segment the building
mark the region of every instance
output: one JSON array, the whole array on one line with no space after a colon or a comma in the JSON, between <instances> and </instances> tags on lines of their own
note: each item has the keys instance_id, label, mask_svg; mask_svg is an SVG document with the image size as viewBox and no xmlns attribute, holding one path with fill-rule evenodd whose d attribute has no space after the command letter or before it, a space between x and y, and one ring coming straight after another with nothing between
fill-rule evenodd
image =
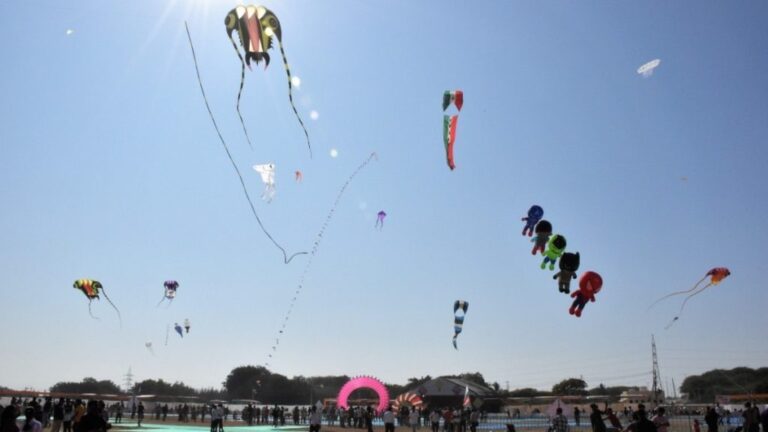
<instances>
[{"instance_id":1,"label":"building","mask_svg":"<svg viewBox=\"0 0 768 432\"><path fill-rule=\"evenodd\" d=\"M455 408L462 407L464 403L465 395L468 395L473 407L482 409L488 411L497 411L501 405L501 400L492 388L469 381L457 378L440 377L417 386L419 387L409 389L409 391L420 395L426 407L430 409L437 409L450 407Z\"/></svg>"},{"instance_id":2,"label":"building","mask_svg":"<svg viewBox=\"0 0 768 432\"><path fill-rule=\"evenodd\" d=\"M656 405L665 403L665 396L663 390L657 390L657 394L654 399L653 392L646 387L635 387L621 393L619 402L626 404L643 404Z\"/></svg>"}]
</instances>

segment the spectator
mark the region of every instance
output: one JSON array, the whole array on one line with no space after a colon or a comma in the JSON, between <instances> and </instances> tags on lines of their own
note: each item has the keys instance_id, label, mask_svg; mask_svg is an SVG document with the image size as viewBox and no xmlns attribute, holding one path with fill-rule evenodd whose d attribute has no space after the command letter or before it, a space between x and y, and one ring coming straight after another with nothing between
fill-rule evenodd
<instances>
[{"instance_id":1,"label":"spectator","mask_svg":"<svg viewBox=\"0 0 768 432\"><path fill-rule=\"evenodd\" d=\"M318 407L312 406L311 408L311 412L309 420L309 432L319 432L321 427L321 423L322 417L321 411L316 408Z\"/></svg>"},{"instance_id":2,"label":"spectator","mask_svg":"<svg viewBox=\"0 0 768 432\"><path fill-rule=\"evenodd\" d=\"M412 430L412 432L416 432L416 431L419 426L419 419L420 417L417 409L413 408L409 414L408 420Z\"/></svg>"},{"instance_id":3,"label":"spectator","mask_svg":"<svg viewBox=\"0 0 768 432\"><path fill-rule=\"evenodd\" d=\"M657 413L651 420L654 424L656 426L657 432L667 432L667 430L670 425L669 420L665 416L665 408L661 407L657 408Z\"/></svg>"},{"instance_id":4,"label":"spectator","mask_svg":"<svg viewBox=\"0 0 768 432\"><path fill-rule=\"evenodd\" d=\"M575 408L574 406L574 417L575 423L577 427L580 427L580 422L581 410L580 410L577 405Z\"/></svg>"},{"instance_id":5,"label":"spectator","mask_svg":"<svg viewBox=\"0 0 768 432\"><path fill-rule=\"evenodd\" d=\"M106 432L111 426L104 419L99 411L99 404L94 400L88 401L87 412L78 423L75 432Z\"/></svg>"},{"instance_id":6,"label":"spectator","mask_svg":"<svg viewBox=\"0 0 768 432\"><path fill-rule=\"evenodd\" d=\"M477 409L473 409L470 415L469 420L470 428L470 432L476 432L479 425L479 421L480 415L478 410Z\"/></svg>"},{"instance_id":7,"label":"spectator","mask_svg":"<svg viewBox=\"0 0 768 432\"><path fill-rule=\"evenodd\" d=\"M608 432L604 422L602 417L602 413L599 409L597 405L593 403L590 407L592 411L590 415L590 420L593 432Z\"/></svg>"},{"instance_id":8,"label":"spectator","mask_svg":"<svg viewBox=\"0 0 768 432\"><path fill-rule=\"evenodd\" d=\"M63 432L72 432L72 424L74 416L74 408L69 399L68 398L65 402L63 410L64 411L63 422Z\"/></svg>"},{"instance_id":9,"label":"spectator","mask_svg":"<svg viewBox=\"0 0 768 432\"><path fill-rule=\"evenodd\" d=\"M57 403L53 407L53 421L51 427L51 432L59 432L63 421L64 415L64 399L60 398Z\"/></svg>"},{"instance_id":10,"label":"spectator","mask_svg":"<svg viewBox=\"0 0 768 432\"><path fill-rule=\"evenodd\" d=\"M30 406L25 409L25 420L20 431L25 432L42 432L42 423L35 418L36 410L33 406Z\"/></svg>"},{"instance_id":11,"label":"spectator","mask_svg":"<svg viewBox=\"0 0 768 432\"><path fill-rule=\"evenodd\" d=\"M143 404L143 402L139 402L137 413L138 421L138 427L141 427L141 423L143 422L145 412L145 408Z\"/></svg>"},{"instance_id":12,"label":"spectator","mask_svg":"<svg viewBox=\"0 0 768 432\"><path fill-rule=\"evenodd\" d=\"M16 423L17 414L16 408L12 400L12 402L9 406L5 407L0 415L0 432L19 432L19 429Z\"/></svg>"},{"instance_id":13,"label":"spectator","mask_svg":"<svg viewBox=\"0 0 768 432\"><path fill-rule=\"evenodd\" d=\"M623 430L623 427L619 419L615 413L611 408L606 408L606 414L607 418L611 424L611 428L607 428L608 432L619 432Z\"/></svg>"},{"instance_id":14,"label":"spectator","mask_svg":"<svg viewBox=\"0 0 768 432\"><path fill-rule=\"evenodd\" d=\"M744 406L745 408L742 414L743 419L744 417L743 428L743 432L759 432L759 413L756 406L753 408L751 403L747 402Z\"/></svg>"},{"instance_id":15,"label":"spectator","mask_svg":"<svg viewBox=\"0 0 768 432\"><path fill-rule=\"evenodd\" d=\"M431 426L432 432L439 432L439 424L441 416L437 410L433 410L431 414L429 416L429 420L431 424Z\"/></svg>"},{"instance_id":16,"label":"spectator","mask_svg":"<svg viewBox=\"0 0 768 432\"><path fill-rule=\"evenodd\" d=\"M707 428L708 432L718 432L719 416L714 408L708 406L706 414L704 418Z\"/></svg>"},{"instance_id":17,"label":"spectator","mask_svg":"<svg viewBox=\"0 0 768 432\"><path fill-rule=\"evenodd\" d=\"M566 417L562 414L562 408L558 407L556 410L556 415L552 419L551 424L552 422L552 432L567 432L568 426L568 421ZM574 409L574 415L576 415L576 411L579 408Z\"/></svg>"}]
</instances>

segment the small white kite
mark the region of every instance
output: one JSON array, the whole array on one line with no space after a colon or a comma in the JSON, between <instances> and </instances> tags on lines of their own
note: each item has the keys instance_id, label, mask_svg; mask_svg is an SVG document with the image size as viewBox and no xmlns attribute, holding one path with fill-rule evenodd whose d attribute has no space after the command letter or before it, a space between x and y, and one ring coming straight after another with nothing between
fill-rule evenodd
<instances>
[{"instance_id":1,"label":"small white kite","mask_svg":"<svg viewBox=\"0 0 768 432\"><path fill-rule=\"evenodd\" d=\"M272 201L276 192L275 187L275 166L272 162L267 164L257 165L252 166L254 170L259 173L261 179L265 186L265 189L261 196L263 200L267 201L268 203Z\"/></svg>"},{"instance_id":2,"label":"small white kite","mask_svg":"<svg viewBox=\"0 0 768 432\"><path fill-rule=\"evenodd\" d=\"M145 342L145 346L150 353L154 356L155 356L155 353L153 349L153 345L151 341L147 341L149 342Z\"/></svg>"},{"instance_id":3,"label":"small white kite","mask_svg":"<svg viewBox=\"0 0 768 432\"><path fill-rule=\"evenodd\" d=\"M637 73L644 77L650 77L653 73L656 68L660 65L661 61L660 59L655 59L651 61L644 64L637 69Z\"/></svg>"}]
</instances>

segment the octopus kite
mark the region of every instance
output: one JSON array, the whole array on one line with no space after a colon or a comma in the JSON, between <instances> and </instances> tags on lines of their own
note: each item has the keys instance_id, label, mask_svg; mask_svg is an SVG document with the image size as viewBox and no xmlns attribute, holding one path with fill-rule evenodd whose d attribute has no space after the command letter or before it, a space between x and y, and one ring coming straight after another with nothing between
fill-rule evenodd
<instances>
[{"instance_id":1,"label":"octopus kite","mask_svg":"<svg viewBox=\"0 0 768 432\"><path fill-rule=\"evenodd\" d=\"M89 300L88 309L92 318L99 319L92 314L91 305L93 299L100 299L99 295L103 294L105 298L115 310L121 322L121 315L119 309L112 303L102 285L99 281L88 279L79 279L74 282L73 287L81 291Z\"/></svg>"},{"instance_id":2,"label":"octopus kite","mask_svg":"<svg viewBox=\"0 0 768 432\"><path fill-rule=\"evenodd\" d=\"M175 297L177 289L179 285L178 281L172 280L166 280L164 283L164 289L165 289L163 298L161 300L158 304L158 306L161 304L167 299L169 300L169 306Z\"/></svg>"},{"instance_id":3,"label":"octopus kite","mask_svg":"<svg viewBox=\"0 0 768 432\"><path fill-rule=\"evenodd\" d=\"M536 225L534 231L536 235L531 240L534 246L531 252L533 256L538 252L543 254L546 246L550 237L552 233L552 227L551 223L546 220L540 220Z\"/></svg>"},{"instance_id":4,"label":"octopus kite","mask_svg":"<svg viewBox=\"0 0 768 432\"><path fill-rule=\"evenodd\" d=\"M598 273L591 271L587 271L582 276L579 282L579 290L571 294L571 297L575 298L569 310L569 314L580 317L587 302L595 302L595 296L601 289L603 282L602 278Z\"/></svg>"},{"instance_id":5,"label":"octopus kite","mask_svg":"<svg viewBox=\"0 0 768 432\"><path fill-rule=\"evenodd\" d=\"M458 115L444 115L443 126L443 137L446 154L447 163L450 169L454 170L455 166L453 153L456 135L456 131L458 119ZM460 89L455 91L445 91L443 97L443 112L453 103L459 112L463 105L463 93Z\"/></svg>"},{"instance_id":6,"label":"octopus kite","mask_svg":"<svg viewBox=\"0 0 768 432\"><path fill-rule=\"evenodd\" d=\"M384 221L387 215L385 211L382 210L377 213L377 218L375 226L376 228L383 229Z\"/></svg>"},{"instance_id":7,"label":"octopus kite","mask_svg":"<svg viewBox=\"0 0 768 432\"><path fill-rule=\"evenodd\" d=\"M455 349L458 349L457 344L457 339L458 335L462 332L463 324L468 307L468 302L464 301L456 300L453 308L455 317L454 320L454 334L452 343Z\"/></svg>"},{"instance_id":8,"label":"octopus kite","mask_svg":"<svg viewBox=\"0 0 768 432\"><path fill-rule=\"evenodd\" d=\"M268 51L272 48L273 36L276 40L280 51L287 76L289 101L298 121L304 132L311 158L312 151L307 130L295 106L292 95L292 78L282 42L282 28L276 15L270 10L263 6L248 5L248 6L241 5L234 8L226 15L225 22L227 34L241 62L241 81L237 99L237 111L248 142L252 149L251 142L240 111L240 102L244 84L246 66L251 70L251 60L255 61L257 65L261 60L265 61L265 70L271 61ZM232 36L233 31L238 33L240 44L239 48Z\"/></svg>"},{"instance_id":9,"label":"octopus kite","mask_svg":"<svg viewBox=\"0 0 768 432\"><path fill-rule=\"evenodd\" d=\"M714 268L707 272L705 276L694 285L691 289L672 293L662 297L653 303L649 308L661 301L672 296L690 293L683 302L678 313L666 327L667 328L671 327L679 318L683 311L688 301L694 296L702 292L712 286L716 286L731 274L728 268L722 267ZM700 285L708 278L710 279L708 283L702 286Z\"/></svg>"}]
</instances>

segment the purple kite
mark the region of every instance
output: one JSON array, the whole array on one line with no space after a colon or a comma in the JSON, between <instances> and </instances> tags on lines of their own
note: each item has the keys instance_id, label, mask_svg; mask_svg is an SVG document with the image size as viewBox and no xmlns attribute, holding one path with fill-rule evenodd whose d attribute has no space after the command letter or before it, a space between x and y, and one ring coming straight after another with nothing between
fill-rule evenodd
<instances>
[{"instance_id":1,"label":"purple kite","mask_svg":"<svg viewBox=\"0 0 768 432\"><path fill-rule=\"evenodd\" d=\"M377 220L375 226L377 228L382 229L384 224L384 220L387 215L385 211L382 210L378 212L377 216Z\"/></svg>"}]
</instances>

